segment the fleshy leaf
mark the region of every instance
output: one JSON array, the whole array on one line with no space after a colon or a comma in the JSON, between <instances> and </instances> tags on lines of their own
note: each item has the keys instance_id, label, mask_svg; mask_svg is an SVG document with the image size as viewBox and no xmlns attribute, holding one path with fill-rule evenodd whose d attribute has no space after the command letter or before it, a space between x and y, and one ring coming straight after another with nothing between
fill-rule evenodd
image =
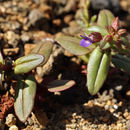
<instances>
[{"instance_id":1,"label":"fleshy leaf","mask_svg":"<svg viewBox=\"0 0 130 130\"><path fill-rule=\"evenodd\" d=\"M39 65L43 62L44 58L42 55L36 54L29 54L29 55L21 57L16 60L13 65L14 65L14 73L17 74L26 73L30 71Z\"/></svg>"},{"instance_id":2,"label":"fleshy leaf","mask_svg":"<svg viewBox=\"0 0 130 130\"><path fill-rule=\"evenodd\" d=\"M103 9L105 10L101 10L98 16L97 24L103 27L110 25L111 25L114 18L114 16L109 10Z\"/></svg>"},{"instance_id":3,"label":"fleshy leaf","mask_svg":"<svg viewBox=\"0 0 130 130\"><path fill-rule=\"evenodd\" d=\"M102 34L103 35L108 35L108 33L106 29L106 28L99 26L92 26L86 29L86 33L89 34L92 32L98 32Z\"/></svg>"},{"instance_id":4,"label":"fleshy leaf","mask_svg":"<svg viewBox=\"0 0 130 130\"><path fill-rule=\"evenodd\" d=\"M102 51L98 46L92 53L89 60L87 70L87 84L88 90L91 95L94 95L99 91L103 84L107 76L109 68L110 61L111 57L110 52L106 52Z\"/></svg>"},{"instance_id":5,"label":"fleshy leaf","mask_svg":"<svg viewBox=\"0 0 130 130\"><path fill-rule=\"evenodd\" d=\"M106 50L111 47L111 44L108 42L103 42L100 44L100 48L103 50Z\"/></svg>"},{"instance_id":6,"label":"fleshy leaf","mask_svg":"<svg viewBox=\"0 0 130 130\"><path fill-rule=\"evenodd\" d=\"M15 101L14 106L15 112L18 117L20 121L25 122L32 110L34 104L34 100L36 91L36 84L35 79L33 75L29 75L26 80L18 80L17 85L15 88Z\"/></svg>"},{"instance_id":7,"label":"fleshy leaf","mask_svg":"<svg viewBox=\"0 0 130 130\"><path fill-rule=\"evenodd\" d=\"M97 15L95 15L91 17L90 22L91 24L95 22L97 18Z\"/></svg>"},{"instance_id":8,"label":"fleshy leaf","mask_svg":"<svg viewBox=\"0 0 130 130\"><path fill-rule=\"evenodd\" d=\"M47 85L47 87L49 92L54 92L63 91L70 88L71 87L75 85L75 81L71 80L55 80L51 82Z\"/></svg>"},{"instance_id":9,"label":"fleshy leaf","mask_svg":"<svg viewBox=\"0 0 130 130\"><path fill-rule=\"evenodd\" d=\"M115 66L124 71L130 73L130 58L127 57L122 55L116 54L118 55L113 56L112 58L112 62Z\"/></svg>"},{"instance_id":10,"label":"fleshy leaf","mask_svg":"<svg viewBox=\"0 0 130 130\"><path fill-rule=\"evenodd\" d=\"M80 43L81 39L75 37L67 36L59 36L61 37L57 37L56 40L63 48L75 55L83 55L88 53L92 51L95 46L93 45L90 46L86 48L81 46L80 47Z\"/></svg>"},{"instance_id":11,"label":"fleshy leaf","mask_svg":"<svg viewBox=\"0 0 130 130\"><path fill-rule=\"evenodd\" d=\"M0 64L4 64L4 60L1 52L0 50Z\"/></svg>"},{"instance_id":12,"label":"fleshy leaf","mask_svg":"<svg viewBox=\"0 0 130 130\"><path fill-rule=\"evenodd\" d=\"M42 64L39 65L44 65L48 60L52 51L53 45L53 41L49 40L45 40L43 41L42 41L36 45L36 46L32 51L31 53L40 54L44 56L44 60Z\"/></svg>"}]
</instances>

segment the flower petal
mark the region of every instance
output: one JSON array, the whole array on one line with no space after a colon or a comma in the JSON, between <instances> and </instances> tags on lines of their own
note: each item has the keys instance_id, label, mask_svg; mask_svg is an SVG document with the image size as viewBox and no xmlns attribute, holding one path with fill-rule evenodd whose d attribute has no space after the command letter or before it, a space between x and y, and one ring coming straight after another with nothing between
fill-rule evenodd
<instances>
[{"instance_id":1,"label":"flower petal","mask_svg":"<svg viewBox=\"0 0 130 130\"><path fill-rule=\"evenodd\" d=\"M86 36L80 35L83 39L88 40L90 40L90 38Z\"/></svg>"},{"instance_id":2,"label":"flower petal","mask_svg":"<svg viewBox=\"0 0 130 130\"><path fill-rule=\"evenodd\" d=\"M87 47L91 45L92 43L92 42L88 40L83 39L80 41L80 45L84 47Z\"/></svg>"}]
</instances>

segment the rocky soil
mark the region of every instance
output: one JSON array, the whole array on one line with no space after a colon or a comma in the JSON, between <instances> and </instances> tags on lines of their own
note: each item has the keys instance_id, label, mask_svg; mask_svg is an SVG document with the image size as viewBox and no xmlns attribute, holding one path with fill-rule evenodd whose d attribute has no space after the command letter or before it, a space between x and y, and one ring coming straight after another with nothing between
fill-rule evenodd
<instances>
[{"instance_id":1,"label":"rocky soil","mask_svg":"<svg viewBox=\"0 0 130 130\"><path fill-rule=\"evenodd\" d=\"M33 111L28 119L25 123L21 123L16 116L13 110L6 114L4 119L0 119L0 130L16 130L20 129L25 130L130 130L130 74L124 73L117 69L113 68L110 69L111 72L108 76L108 78L100 92L95 96L91 96L88 92L85 86L86 79L85 75L81 73L84 63L78 58L64 50L58 45L55 45L51 56L48 63L43 67L37 68L37 73L36 78L38 83L41 83L38 87L38 93L41 97L41 99L36 99L35 104ZM0 0L0 44L5 58L8 56L13 59L29 53L32 48L39 42L45 38L55 38L56 35L65 34L73 35L80 32L80 27L78 24L79 19L84 0L23 0L22 2L19 0ZM92 0L90 8L90 13L91 15L95 13L97 14L100 9L107 8L111 10L116 16L118 15L121 20L121 24L130 32L130 0L110 0L106 1L102 0ZM48 92L42 88L42 82L45 77L51 77L55 79L72 79L76 81L76 85L68 90L58 93L53 94ZM0 98L4 94L0 92ZM13 93L11 87L10 89L10 93ZM42 90L42 93L39 92Z\"/></svg>"}]
</instances>

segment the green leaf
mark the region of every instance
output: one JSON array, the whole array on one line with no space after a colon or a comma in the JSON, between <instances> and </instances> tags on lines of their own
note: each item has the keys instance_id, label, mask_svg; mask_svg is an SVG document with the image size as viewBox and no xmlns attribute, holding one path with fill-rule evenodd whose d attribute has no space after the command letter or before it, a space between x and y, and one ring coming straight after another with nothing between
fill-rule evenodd
<instances>
[{"instance_id":1,"label":"green leaf","mask_svg":"<svg viewBox=\"0 0 130 130\"><path fill-rule=\"evenodd\" d=\"M4 62L3 56L0 50L0 66L2 64L3 66Z\"/></svg>"},{"instance_id":2,"label":"green leaf","mask_svg":"<svg viewBox=\"0 0 130 130\"><path fill-rule=\"evenodd\" d=\"M81 39L75 37L67 36L59 36L61 37L57 37L56 40L63 48L75 55L83 55L88 53L92 51L93 49L94 48L96 47L93 45L92 45L86 48L81 46L80 47L80 43Z\"/></svg>"},{"instance_id":3,"label":"green leaf","mask_svg":"<svg viewBox=\"0 0 130 130\"><path fill-rule=\"evenodd\" d=\"M108 33L106 29L106 28L99 26L92 26L86 29L86 33L89 34L92 32L98 32L102 34L103 35L108 35Z\"/></svg>"},{"instance_id":4,"label":"green leaf","mask_svg":"<svg viewBox=\"0 0 130 130\"><path fill-rule=\"evenodd\" d=\"M40 54L44 56L44 60L42 64L39 65L44 65L48 60L52 51L53 45L53 41L49 40L45 40L43 41L42 41L36 45L36 46L32 51L31 53Z\"/></svg>"},{"instance_id":5,"label":"green leaf","mask_svg":"<svg viewBox=\"0 0 130 130\"><path fill-rule=\"evenodd\" d=\"M25 122L31 112L34 105L34 100L36 92L36 84L35 79L33 75L29 75L26 80L18 80L17 84L15 88L15 101L14 106L15 112L18 117L20 121Z\"/></svg>"},{"instance_id":6,"label":"green leaf","mask_svg":"<svg viewBox=\"0 0 130 130\"><path fill-rule=\"evenodd\" d=\"M127 57L122 55L116 54L118 55L113 56L112 58L112 62L115 66L124 71L130 73L130 58Z\"/></svg>"},{"instance_id":7,"label":"green leaf","mask_svg":"<svg viewBox=\"0 0 130 130\"><path fill-rule=\"evenodd\" d=\"M26 73L30 71L39 65L43 62L44 58L42 55L36 54L30 54L26 56L24 56L22 57L17 59L14 63L13 66L14 64L14 73L17 74Z\"/></svg>"},{"instance_id":8,"label":"green leaf","mask_svg":"<svg viewBox=\"0 0 130 130\"><path fill-rule=\"evenodd\" d=\"M102 86L107 76L109 68L110 61L111 57L110 52L106 52L102 51L98 46L92 53L89 60L87 70L87 82L88 90L91 95L95 95L99 90Z\"/></svg>"},{"instance_id":9,"label":"green leaf","mask_svg":"<svg viewBox=\"0 0 130 130\"><path fill-rule=\"evenodd\" d=\"M91 17L90 22L92 24L96 21L97 17L97 15L95 15Z\"/></svg>"},{"instance_id":10,"label":"green leaf","mask_svg":"<svg viewBox=\"0 0 130 130\"><path fill-rule=\"evenodd\" d=\"M106 50L111 47L111 43L107 42L102 42L100 45L100 47L102 50Z\"/></svg>"},{"instance_id":11,"label":"green leaf","mask_svg":"<svg viewBox=\"0 0 130 130\"><path fill-rule=\"evenodd\" d=\"M63 91L70 88L71 87L75 85L75 81L71 80L55 80L51 82L47 85L47 87L49 92L56 92Z\"/></svg>"},{"instance_id":12,"label":"green leaf","mask_svg":"<svg viewBox=\"0 0 130 130\"><path fill-rule=\"evenodd\" d=\"M114 16L109 10L103 9L105 10L101 10L98 16L97 24L103 27L110 25L111 25L114 18Z\"/></svg>"}]
</instances>

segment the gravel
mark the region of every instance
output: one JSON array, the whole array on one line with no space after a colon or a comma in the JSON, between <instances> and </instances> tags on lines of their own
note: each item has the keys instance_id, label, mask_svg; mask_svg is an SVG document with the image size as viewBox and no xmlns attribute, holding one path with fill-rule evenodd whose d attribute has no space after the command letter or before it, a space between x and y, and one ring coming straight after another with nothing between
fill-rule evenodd
<instances>
[{"instance_id":1,"label":"gravel","mask_svg":"<svg viewBox=\"0 0 130 130\"><path fill-rule=\"evenodd\" d=\"M59 77L66 79L71 79L75 80L77 84L70 89L63 92L58 95L54 95L46 92L43 96L46 100L40 104L37 104L40 106L35 105L33 112L25 123L21 123L14 115L14 112L7 115L4 120L0 120L0 129L4 130L8 129L13 130L21 129L22 130L38 130L42 129L47 130L130 130L130 105L129 74L123 74L119 71L116 72L108 78L100 92L95 96L90 96L86 88L85 83L86 77L81 73L80 66L81 61L76 57L65 51L63 54L63 50L56 45L48 63L46 66L37 68L37 72L41 77L46 74L56 78L60 75ZM76 13L81 11L79 7L81 7L78 0L51 0L32 0L34 1L24 0L22 2L19 0L14 0L10 1L1 1L0 6L0 35L1 47L5 48L3 49L5 56L9 56L16 57L13 55L23 55L23 48L25 48L25 55L34 47L36 43L47 37L50 38L54 38L55 36L63 33L73 35L78 33L81 29L77 23L74 18L78 19L79 15L76 15ZM113 11L118 12L120 9L119 1L115 0L104 1L102 0L92 0L92 5L95 10L107 7L113 10ZM128 28L129 22L127 17L127 23L123 24ZM122 6L126 11L130 10L124 6L122 1Z\"/></svg>"}]
</instances>

